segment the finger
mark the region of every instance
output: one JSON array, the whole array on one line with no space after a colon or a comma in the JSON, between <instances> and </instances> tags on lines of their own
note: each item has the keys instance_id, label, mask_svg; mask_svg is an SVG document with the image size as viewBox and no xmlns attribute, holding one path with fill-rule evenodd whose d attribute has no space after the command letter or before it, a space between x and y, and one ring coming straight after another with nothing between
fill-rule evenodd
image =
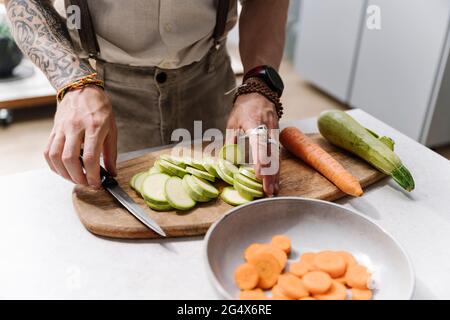
<instances>
[{"instance_id":1,"label":"finger","mask_svg":"<svg viewBox=\"0 0 450 320\"><path fill-rule=\"evenodd\" d=\"M50 150L55 136L56 135L52 132L49 138L46 146L44 150L44 156L48 165L53 172L57 173L57 172L50 158Z\"/></svg>"},{"instance_id":2,"label":"finger","mask_svg":"<svg viewBox=\"0 0 450 320\"><path fill-rule=\"evenodd\" d=\"M117 158L117 132L114 128L107 136L104 143L103 148L103 155L105 166L107 170L111 175L116 176L117 176L117 170L116 166Z\"/></svg>"},{"instance_id":3,"label":"finger","mask_svg":"<svg viewBox=\"0 0 450 320\"><path fill-rule=\"evenodd\" d=\"M79 158L81 146L83 139L82 133L78 133L80 134L75 134L66 136L66 141L62 156L62 160L64 165L72 180L77 184L88 186L86 177L83 171L81 163Z\"/></svg>"},{"instance_id":4,"label":"finger","mask_svg":"<svg viewBox=\"0 0 450 320\"><path fill-rule=\"evenodd\" d=\"M65 136L63 135L56 135L53 141L50 149L49 156L53 166L58 174L66 179L70 181L72 181L72 180L63 163L62 158L62 154L64 149L65 141Z\"/></svg>"},{"instance_id":5,"label":"finger","mask_svg":"<svg viewBox=\"0 0 450 320\"><path fill-rule=\"evenodd\" d=\"M83 161L87 179L89 186L97 189L101 187L100 172L100 151L103 145L103 140L102 142L98 135L99 134L87 133L86 134L84 142L84 146Z\"/></svg>"}]
</instances>

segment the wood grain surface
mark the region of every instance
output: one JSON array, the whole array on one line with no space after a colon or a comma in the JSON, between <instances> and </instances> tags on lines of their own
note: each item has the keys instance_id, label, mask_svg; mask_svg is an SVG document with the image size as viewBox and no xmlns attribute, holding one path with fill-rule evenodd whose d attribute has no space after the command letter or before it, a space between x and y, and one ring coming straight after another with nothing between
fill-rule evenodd
<instances>
[{"instance_id":1,"label":"wood grain surface","mask_svg":"<svg viewBox=\"0 0 450 320\"><path fill-rule=\"evenodd\" d=\"M143 201L129 186L129 181L134 174L149 169L158 158L160 154L170 153L170 149L164 149L133 159L119 163L117 180L120 185L164 230L169 237L179 237L203 235L213 223L233 207L225 203L219 198L208 203L200 204L190 211L184 212L179 211L163 212L157 212L148 208ZM97 235L115 238L142 239L160 237L155 233L148 229L129 213L105 190L96 191L82 186L75 186L73 193L73 204L83 225L91 232ZM319 173L283 149L281 153L280 186L279 196L295 196L333 201L345 196L341 191ZM344 151L338 149L331 145L318 135L311 135L314 141L319 144L330 153L348 170L358 179L363 187L372 184L386 176L365 162ZM218 188L223 188L224 183L217 183Z\"/></svg>"}]
</instances>

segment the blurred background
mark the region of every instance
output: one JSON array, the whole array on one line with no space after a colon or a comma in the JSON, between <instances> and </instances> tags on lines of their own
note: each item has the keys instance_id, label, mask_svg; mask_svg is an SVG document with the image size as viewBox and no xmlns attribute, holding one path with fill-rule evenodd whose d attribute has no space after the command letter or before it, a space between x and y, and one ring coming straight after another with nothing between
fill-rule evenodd
<instances>
[{"instance_id":1,"label":"blurred background","mask_svg":"<svg viewBox=\"0 0 450 320\"><path fill-rule=\"evenodd\" d=\"M358 108L362 109L417 141L434 149L445 157L450 158L450 35L450 0L291 0L285 55L281 70L286 89L283 99L286 112L283 120L298 119L317 116L322 110ZM0 1L0 175L45 167L45 161L42 154L52 126L52 120L55 109L55 92L41 72L22 56L9 35L4 8ZM238 76L243 72L237 48L239 39L237 27L229 36L229 51L233 61L233 68Z\"/></svg>"}]
</instances>

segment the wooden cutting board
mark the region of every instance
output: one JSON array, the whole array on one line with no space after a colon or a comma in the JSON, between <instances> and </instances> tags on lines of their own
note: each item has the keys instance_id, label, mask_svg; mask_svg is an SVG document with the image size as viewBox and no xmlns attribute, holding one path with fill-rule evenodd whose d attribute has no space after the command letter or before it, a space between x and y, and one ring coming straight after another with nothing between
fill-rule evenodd
<instances>
[{"instance_id":1,"label":"wooden cutting board","mask_svg":"<svg viewBox=\"0 0 450 320\"><path fill-rule=\"evenodd\" d=\"M204 204L198 205L189 212L157 212L148 208L143 201L129 186L129 181L134 174L149 169L158 158L160 154L171 153L169 148L144 155L118 164L118 183L164 230L169 237L179 237L201 235L205 234L211 224L233 207L227 204L220 199ZM85 187L75 186L73 193L73 204L83 225L91 232L97 235L116 238L142 239L159 237L157 234L148 229L122 207L104 190L95 191ZM313 169L283 149L281 153L280 190L279 196L297 196L331 201L339 199L345 195L324 177ZM314 141L319 144L326 150L360 181L361 185L365 187L381 179L384 175L363 161L346 152L339 150L327 142L319 135L311 135Z\"/></svg>"}]
</instances>

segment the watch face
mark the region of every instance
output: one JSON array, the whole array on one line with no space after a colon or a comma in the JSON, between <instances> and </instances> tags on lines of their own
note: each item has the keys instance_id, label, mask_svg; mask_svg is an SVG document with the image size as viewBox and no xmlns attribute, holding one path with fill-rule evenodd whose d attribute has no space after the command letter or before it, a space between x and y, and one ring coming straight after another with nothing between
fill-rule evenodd
<instances>
[{"instance_id":1,"label":"watch face","mask_svg":"<svg viewBox=\"0 0 450 320\"><path fill-rule=\"evenodd\" d=\"M276 70L271 67L267 67L266 69L266 73L269 79L269 80L275 88L276 90L279 93L280 97L284 89L284 84L281 78Z\"/></svg>"}]
</instances>

